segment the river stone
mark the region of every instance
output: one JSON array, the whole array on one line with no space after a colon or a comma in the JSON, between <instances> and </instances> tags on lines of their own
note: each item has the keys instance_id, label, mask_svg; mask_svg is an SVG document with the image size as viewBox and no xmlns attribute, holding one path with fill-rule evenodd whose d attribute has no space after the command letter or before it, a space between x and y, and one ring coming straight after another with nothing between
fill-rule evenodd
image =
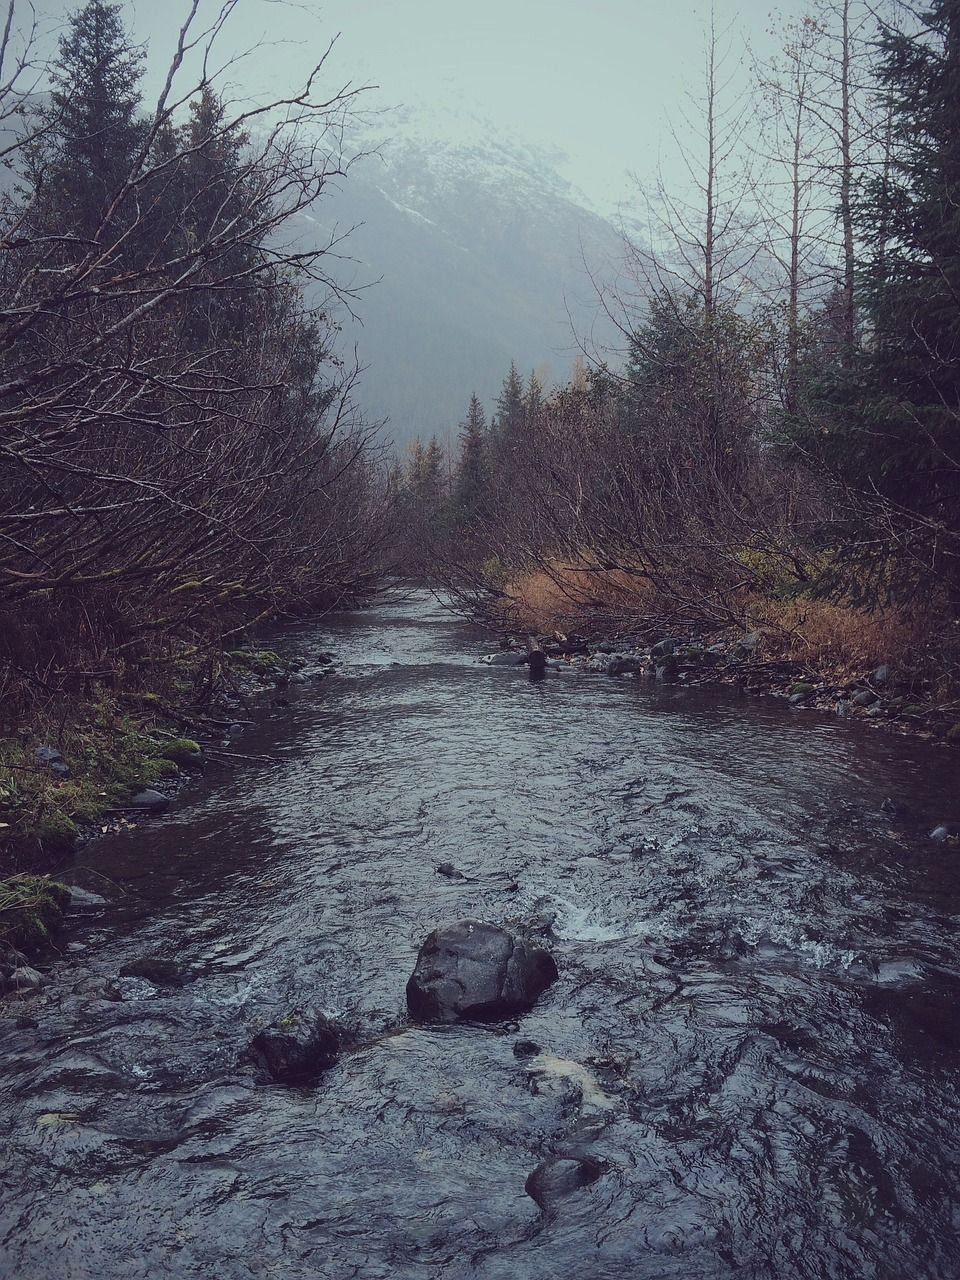
<instances>
[{"instance_id":1,"label":"river stone","mask_svg":"<svg viewBox=\"0 0 960 1280\"><path fill-rule=\"evenodd\" d=\"M69 778L71 773L69 766L58 749L46 744L35 749L34 756L38 763L45 765L49 772L61 778Z\"/></svg>"},{"instance_id":2,"label":"river stone","mask_svg":"<svg viewBox=\"0 0 960 1280\"><path fill-rule=\"evenodd\" d=\"M677 646L678 641L672 638L666 638L659 641L652 646L650 651L650 655L653 660L661 659L669 657L673 655Z\"/></svg>"},{"instance_id":3,"label":"river stone","mask_svg":"<svg viewBox=\"0 0 960 1280\"><path fill-rule=\"evenodd\" d=\"M156 986L181 988L193 979L194 975L189 966L175 959L162 956L145 956L125 964L119 971L121 977L138 977Z\"/></svg>"},{"instance_id":4,"label":"river stone","mask_svg":"<svg viewBox=\"0 0 960 1280\"><path fill-rule=\"evenodd\" d=\"M527 661L527 654L514 651L504 651L485 655L481 658L481 662L493 666L516 666L521 665Z\"/></svg>"},{"instance_id":5,"label":"river stone","mask_svg":"<svg viewBox=\"0 0 960 1280\"><path fill-rule=\"evenodd\" d=\"M339 1030L322 1012L312 1009L291 1013L260 1031L250 1043L249 1053L276 1081L286 1083L303 1083L315 1080L335 1063L340 1049L341 1037Z\"/></svg>"},{"instance_id":6,"label":"river stone","mask_svg":"<svg viewBox=\"0 0 960 1280\"><path fill-rule=\"evenodd\" d=\"M414 971L407 984L406 995L410 1014L416 1021L450 1023L460 1020L496 1020L527 1011L558 976L556 965L550 952L534 943L518 938L499 927L474 920L465 920L434 930L421 945Z\"/></svg>"},{"instance_id":7,"label":"river stone","mask_svg":"<svg viewBox=\"0 0 960 1280\"><path fill-rule=\"evenodd\" d=\"M135 794L129 802L129 807L138 809L148 812L158 812L168 807L170 798L153 789L147 788Z\"/></svg>"},{"instance_id":8,"label":"river stone","mask_svg":"<svg viewBox=\"0 0 960 1280\"><path fill-rule=\"evenodd\" d=\"M2 979L2 990L13 993L23 993L37 991L43 986L44 980L41 974L31 966L25 964L13 969L7 976Z\"/></svg>"},{"instance_id":9,"label":"river stone","mask_svg":"<svg viewBox=\"0 0 960 1280\"><path fill-rule=\"evenodd\" d=\"M863 707L867 707L872 705L878 701L877 695L871 691L867 690L861 690L853 695L852 700L855 706Z\"/></svg>"},{"instance_id":10,"label":"river stone","mask_svg":"<svg viewBox=\"0 0 960 1280\"><path fill-rule=\"evenodd\" d=\"M960 822L945 822L939 824L930 833L930 839L940 843L955 842L960 838Z\"/></svg>"},{"instance_id":11,"label":"river stone","mask_svg":"<svg viewBox=\"0 0 960 1280\"><path fill-rule=\"evenodd\" d=\"M68 885L69 897L68 910L95 910L108 905L107 899L97 894L84 889L80 886Z\"/></svg>"},{"instance_id":12,"label":"river stone","mask_svg":"<svg viewBox=\"0 0 960 1280\"><path fill-rule=\"evenodd\" d=\"M616 654L612 656L607 669L607 674L613 676L638 672L643 670L644 664L640 656Z\"/></svg>"},{"instance_id":13,"label":"river stone","mask_svg":"<svg viewBox=\"0 0 960 1280\"><path fill-rule=\"evenodd\" d=\"M588 1156L580 1158L559 1157L546 1160L529 1175L525 1183L525 1192L544 1210L548 1210L576 1191L597 1181L604 1172L605 1165L596 1158Z\"/></svg>"}]
</instances>

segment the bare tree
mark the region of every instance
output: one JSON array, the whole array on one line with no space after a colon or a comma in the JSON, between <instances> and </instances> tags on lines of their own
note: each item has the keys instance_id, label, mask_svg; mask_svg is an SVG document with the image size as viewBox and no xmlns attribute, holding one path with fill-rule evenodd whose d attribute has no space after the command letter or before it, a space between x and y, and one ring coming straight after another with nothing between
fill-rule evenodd
<instances>
[{"instance_id":1,"label":"bare tree","mask_svg":"<svg viewBox=\"0 0 960 1280\"><path fill-rule=\"evenodd\" d=\"M360 366L337 353L336 309L353 301L336 279L346 231L337 228L318 244L305 215L352 163L343 139L363 89L347 84L327 90L332 41L303 85L285 98L231 107L216 91L235 63L215 60L235 0L228 0L209 26L199 20L200 0L191 0L155 108L136 122L136 146L99 201L58 202L51 175L69 174L70 154L55 107L35 110L30 72L37 65L29 34L14 68L0 84L0 118L20 121L20 134L7 142L6 159L19 175L20 193L6 200L0 242L0 586L7 664L28 672L45 626L50 667L44 686L83 676L91 652L95 670L146 656L159 635L226 631L278 610L292 611L363 589L388 531L378 509L383 490L371 446L374 429L361 421L352 396ZM1 53L8 54L16 6L11 0ZM54 645L50 616L70 623Z\"/></svg>"}]
</instances>

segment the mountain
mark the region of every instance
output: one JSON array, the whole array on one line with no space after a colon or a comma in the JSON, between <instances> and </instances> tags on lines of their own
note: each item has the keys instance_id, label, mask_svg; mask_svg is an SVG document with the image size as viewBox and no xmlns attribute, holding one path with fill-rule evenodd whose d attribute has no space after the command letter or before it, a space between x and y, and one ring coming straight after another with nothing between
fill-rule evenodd
<instances>
[{"instance_id":1,"label":"mountain","mask_svg":"<svg viewBox=\"0 0 960 1280\"><path fill-rule=\"evenodd\" d=\"M317 208L318 221L344 228L356 225L343 251L353 260L349 282L365 288L357 305L361 325L346 324L345 344L356 342L366 370L358 397L368 416L389 418L387 434L402 443L416 436L455 435L472 391L490 406L513 359L525 377L534 368L548 385L567 377L577 354L575 337L596 330L598 310L584 262L601 271L621 253L619 233L558 172L550 154L499 135L481 122L459 120L443 135L411 115L399 121L394 137L353 166L338 190Z\"/></svg>"}]
</instances>

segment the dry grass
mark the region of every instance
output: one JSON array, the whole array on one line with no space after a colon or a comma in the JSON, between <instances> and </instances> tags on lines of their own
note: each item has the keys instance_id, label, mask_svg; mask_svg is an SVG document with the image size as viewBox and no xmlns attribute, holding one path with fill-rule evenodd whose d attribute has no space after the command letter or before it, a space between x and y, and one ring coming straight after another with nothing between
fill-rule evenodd
<instances>
[{"instance_id":1,"label":"dry grass","mask_svg":"<svg viewBox=\"0 0 960 1280\"><path fill-rule=\"evenodd\" d=\"M855 676L887 662L902 672L919 672L942 640L945 625L940 609L908 610L890 606L870 612L849 604L811 599L784 600L755 590L737 593L723 602L729 615L742 619L745 629L759 629L763 635L762 656L790 659L820 671ZM532 632L576 631L595 636L606 630L629 629L641 634L659 624L684 626L682 611L675 600L668 600L641 577L619 570L596 570L556 560L543 569L516 573L508 582L504 624ZM710 633L710 623L704 619L703 632Z\"/></svg>"},{"instance_id":2,"label":"dry grass","mask_svg":"<svg viewBox=\"0 0 960 1280\"><path fill-rule=\"evenodd\" d=\"M749 609L751 620L765 632L765 652L771 656L789 657L816 668L847 669L858 672L887 662L903 670L914 666L923 653L933 631L931 619L890 607L870 613L850 605L819 600L800 600L787 603L754 597Z\"/></svg>"},{"instance_id":3,"label":"dry grass","mask_svg":"<svg viewBox=\"0 0 960 1280\"><path fill-rule=\"evenodd\" d=\"M655 611L652 589L642 577L620 570L595 570L554 560L543 570L533 570L521 573L509 580L506 587L507 609L511 624L522 630L542 632L581 630L595 631L599 627L620 624Z\"/></svg>"}]
</instances>

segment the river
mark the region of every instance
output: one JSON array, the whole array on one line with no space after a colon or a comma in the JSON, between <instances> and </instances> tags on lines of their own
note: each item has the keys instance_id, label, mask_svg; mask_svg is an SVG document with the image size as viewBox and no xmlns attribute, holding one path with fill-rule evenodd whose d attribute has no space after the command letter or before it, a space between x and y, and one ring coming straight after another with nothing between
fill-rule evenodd
<instances>
[{"instance_id":1,"label":"river","mask_svg":"<svg viewBox=\"0 0 960 1280\"><path fill-rule=\"evenodd\" d=\"M277 642L313 669L322 650L337 654L334 674L291 687L288 707L265 705L236 750L274 758L216 770L184 792L165 817L82 849L83 883L110 901L71 919L42 996L10 1007L0 1022L3 1153L0 1177L0 1275L6 1280L247 1280L460 1280L712 1280L949 1280L960 1275L960 853L924 838L939 819L960 817L960 753L745 695L564 671L541 680L476 663L489 642L422 592L288 631ZM507 1025L405 1028L404 987L421 941L438 924L469 917L534 929L555 955L561 976L526 1017ZM309 1003L353 1028L356 1043L314 1089L265 1084L241 1055L259 1025ZM529 1172L570 1143L586 1144L605 1172L545 1213L523 1190ZM120 971L155 959L150 981ZM516 1042L533 1040L541 1052L518 1058Z\"/></svg>"}]
</instances>

